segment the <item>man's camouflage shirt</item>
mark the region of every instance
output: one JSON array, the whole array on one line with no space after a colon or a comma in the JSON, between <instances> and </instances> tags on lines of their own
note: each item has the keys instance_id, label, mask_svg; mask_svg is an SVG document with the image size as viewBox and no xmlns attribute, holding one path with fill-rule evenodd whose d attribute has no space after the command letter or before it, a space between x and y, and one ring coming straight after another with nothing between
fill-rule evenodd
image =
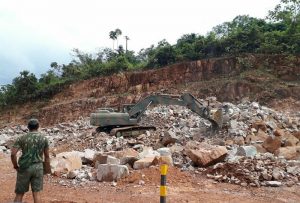
<instances>
[{"instance_id":1,"label":"man's camouflage shirt","mask_svg":"<svg viewBox=\"0 0 300 203\"><path fill-rule=\"evenodd\" d=\"M47 138L42 135L38 132L30 132L18 138L17 139L13 146L15 148L19 148L22 152L22 154L18 161L19 169L22 170L26 169L30 166L35 163L41 163L43 160L43 153L44 149L49 147L49 144Z\"/></svg>"}]
</instances>

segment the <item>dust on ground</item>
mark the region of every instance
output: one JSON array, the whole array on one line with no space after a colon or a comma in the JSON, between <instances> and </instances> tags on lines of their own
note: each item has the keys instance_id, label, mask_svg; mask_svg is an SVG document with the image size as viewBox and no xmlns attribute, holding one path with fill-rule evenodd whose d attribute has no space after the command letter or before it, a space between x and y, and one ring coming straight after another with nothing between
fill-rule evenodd
<instances>
[{"instance_id":1,"label":"dust on ground","mask_svg":"<svg viewBox=\"0 0 300 203\"><path fill-rule=\"evenodd\" d=\"M44 190L42 194L43 202L48 203L107 203L105 202L124 203L142 202L157 203L159 200L159 193L160 175L158 166L132 172L128 177L119 181L116 186L112 186L111 183L106 183L94 182L88 185L70 187L61 185L55 182L62 178L54 177L54 182L53 177L45 176L45 181ZM167 177L168 185L168 202L177 203L187 202L187 203L210 202L270 202L274 203L293 202L300 202L299 186L274 188L270 187L263 187L259 188L249 187L242 187L238 185L234 185L225 183L217 183L198 174L192 174L189 172L183 172L176 168L169 168ZM1 163L0 168L0 183L1 187L0 194L0 203L12 202L14 196L14 188L16 173L13 169L8 155L0 154L0 159ZM24 200L26 202L32 202L31 193L26 193ZM140 179L144 181L144 184L139 184Z\"/></svg>"}]
</instances>

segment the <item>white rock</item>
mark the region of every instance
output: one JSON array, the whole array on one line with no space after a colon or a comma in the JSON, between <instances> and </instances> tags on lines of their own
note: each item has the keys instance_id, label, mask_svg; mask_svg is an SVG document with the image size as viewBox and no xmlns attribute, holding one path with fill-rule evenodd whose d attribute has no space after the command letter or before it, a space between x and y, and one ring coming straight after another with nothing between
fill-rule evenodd
<instances>
[{"instance_id":1,"label":"white rock","mask_svg":"<svg viewBox=\"0 0 300 203\"><path fill-rule=\"evenodd\" d=\"M140 153L139 154L138 158L141 159L151 157L155 158L153 157L157 156L160 156L160 154L156 151L153 150L152 147L145 147L143 151Z\"/></svg>"},{"instance_id":2,"label":"white rock","mask_svg":"<svg viewBox=\"0 0 300 203\"><path fill-rule=\"evenodd\" d=\"M147 157L142 159L141 159L135 162L134 163L133 168L136 169L141 169L150 167L152 165L155 158L156 157Z\"/></svg>"},{"instance_id":3,"label":"white rock","mask_svg":"<svg viewBox=\"0 0 300 203\"><path fill-rule=\"evenodd\" d=\"M172 154L170 149L168 148L160 148L156 150L160 155L161 156L171 156Z\"/></svg>"},{"instance_id":4,"label":"white rock","mask_svg":"<svg viewBox=\"0 0 300 203\"><path fill-rule=\"evenodd\" d=\"M240 146L242 147L238 147L237 150L236 154L234 155L239 156L254 157L257 153L256 147L254 146Z\"/></svg>"},{"instance_id":5,"label":"white rock","mask_svg":"<svg viewBox=\"0 0 300 203\"><path fill-rule=\"evenodd\" d=\"M85 149L84 152L84 158L85 158L89 160L93 160L94 156L96 152L95 150L89 149Z\"/></svg>"},{"instance_id":6,"label":"white rock","mask_svg":"<svg viewBox=\"0 0 300 203\"><path fill-rule=\"evenodd\" d=\"M259 104L256 102L252 102L251 105L251 107L255 108L253 109L258 109L259 108Z\"/></svg>"},{"instance_id":7,"label":"white rock","mask_svg":"<svg viewBox=\"0 0 300 203\"><path fill-rule=\"evenodd\" d=\"M100 181L107 181L111 182L112 181L116 181L125 176L129 175L129 171L127 167L128 166L123 165L109 164L100 164L98 165L97 174L97 180Z\"/></svg>"},{"instance_id":8,"label":"white rock","mask_svg":"<svg viewBox=\"0 0 300 203\"><path fill-rule=\"evenodd\" d=\"M80 155L80 153L79 153L75 151L71 152L66 152L58 154L53 158L51 158L50 163L51 167L51 171L52 173L57 172L67 172L71 171L75 169L79 169L82 167L82 163Z\"/></svg>"},{"instance_id":9,"label":"white rock","mask_svg":"<svg viewBox=\"0 0 300 203\"><path fill-rule=\"evenodd\" d=\"M300 174L300 167L298 166L294 166L292 167L288 167L286 168L288 173L291 173L289 174L295 175Z\"/></svg>"},{"instance_id":10,"label":"white rock","mask_svg":"<svg viewBox=\"0 0 300 203\"><path fill-rule=\"evenodd\" d=\"M273 169L272 175L275 181L276 180L280 180L284 178L284 173L277 167Z\"/></svg>"},{"instance_id":11,"label":"white rock","mask_svg":"<svg viewBox=\"0 0 300 203\"><path fill-rule=\"evenodd\" d=\"M118 159L112 156L108 155L96 154L94 157L93 161L95 164L95 168L98 168L98 165L101 164L112 164L116 165L120 164L120 159Z\"/></svg>"},{"instance_id":12,"label":"white rock","mask_svg":"<svg viewBox=\"0 0 300 203\"><path fill-rule=\"evenodd\" d=\"M3 152L7 150L8 149L4 146L0 146L0 152Z\"/></svg>"},{"instance_id":13,"label":"white rock","mask_svg":"<svg viewBox=\"0 0 300 203\"><path fill-rule=\"evenodd\" d=\"M238 123L237 120L231 120L230 122L230 126L232 129L236 129L238 127Z\"/></svg>"},{"instance_id":14,"label":"white rock","mask_svg":"<svg viewBox=\"0 0 300 203\"><path fill-rule=\"evenodd\" d=\"M282 185L282 183L278 181L266 181L266 185L269 186L274 187L278 187Z\"/></svg>"}]
</instances>

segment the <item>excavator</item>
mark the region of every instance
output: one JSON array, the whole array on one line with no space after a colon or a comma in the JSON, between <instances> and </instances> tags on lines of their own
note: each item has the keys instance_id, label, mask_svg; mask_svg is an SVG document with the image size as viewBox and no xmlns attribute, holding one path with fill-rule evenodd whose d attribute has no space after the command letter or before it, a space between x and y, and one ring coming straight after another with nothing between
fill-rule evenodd
<instances>
[{"instance_id":1,"label":"excavator","mask_svg":"<svg viewBox=\"0 0 300 203\"><path fill-rule=\"evenodd\" d=\"M101 131L110 132L110 135L120 137L132 136L140 134L148 130L156 130L155 126L143 126L137 125L143 114L147 109L150 105L175 105L184 106L188 108L197 114L201 117L210 121L212 130L215 131L222 127L223 117L222 109L218 109L216 110L210 109L209 104L207 106L202 103L198 100L192 95L188 93L185 93L180 96L176 95L158 94L150 95L141 100L135 104L123 104L120 112L115 112L113 108L100 108L94 113L90 114L90 124L93 126L98 126L97 131Z\"/></svg>"}]
</instances>

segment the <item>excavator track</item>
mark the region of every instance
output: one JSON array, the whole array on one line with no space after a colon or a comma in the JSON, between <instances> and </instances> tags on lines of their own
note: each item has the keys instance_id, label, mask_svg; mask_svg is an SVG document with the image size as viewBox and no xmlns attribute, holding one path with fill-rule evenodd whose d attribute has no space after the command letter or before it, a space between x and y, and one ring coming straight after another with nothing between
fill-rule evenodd
<instances>
[{"instance_id":1,"label":"excavator track","mask_svg":"<svg viewBox=\"0 0 300 203\"><path fill-rule=\"evenodd\" d=\"M156 129L156 127L152 126L129 126L125 127L120 127L114 128L110 131L110 135L112 136L121 137L134 137L144 133L146 133L146 131L151 130L155 131Z\"/></svg>"}]
</instances>

